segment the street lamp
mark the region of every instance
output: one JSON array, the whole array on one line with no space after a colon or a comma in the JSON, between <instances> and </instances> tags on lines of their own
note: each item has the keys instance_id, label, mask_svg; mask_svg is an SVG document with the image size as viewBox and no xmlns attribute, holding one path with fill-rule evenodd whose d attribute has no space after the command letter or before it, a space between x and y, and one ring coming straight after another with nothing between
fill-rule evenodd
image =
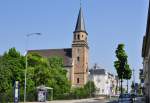
<instances>
[{"instance_id":1,"label":"street lamp","mask_svg":"<svg viewBox=\"0 0 150 103\"><path fill-rule=\"evenodd\" d=\"M135 92L136 94L135 87L135 75L134 74L135 70L133 68L132 72L133 70L133 82L134 86L133 91L134 96L133 101L135 101Z\"/></svg>"},{"instance_id":2,"label":"street lamp","mask_svg":"<svg viewBox=\"0 0 150 103\"><path fill-rule=\"evenodd\" d=\"M27 45L27 41L26 44L26 50L25 63L25 74L23 75L25 75L24 88L24 102L26 102L26 83L27 69L28 65L27 58L27 51L28 53ZM41 33L31 33L26 35L27 39L29 39L27 38L33 35L41 35Z\"/></svg>"}]
</instances>

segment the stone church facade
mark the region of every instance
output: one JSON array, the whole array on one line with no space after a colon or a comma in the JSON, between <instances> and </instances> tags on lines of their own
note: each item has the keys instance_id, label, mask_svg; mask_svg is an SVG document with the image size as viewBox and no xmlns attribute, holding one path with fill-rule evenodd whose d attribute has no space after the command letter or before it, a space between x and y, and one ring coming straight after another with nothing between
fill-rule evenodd
<instances>
[{"instance_id":1,"label":"stone church facade","mask_svg":"<svg viewBox=\"0 0 150 103\"><path fill-rule=\"evenodd\" d=\"M88 39L88 33L86 31L85 26L84 19L82 11L82 8L80 8L79 12L75 29L73 33L73 35L72 48L56 49L47 49L33 50L29 50L28 53L33 52L37 53L42 56L45 57L57 56L63 58L64 62L64 68L67 69L68 73L67 76L70 81L71 81L71 85L75 87L80 87L84 85L88 80L88 63L89 65L88 56L88 50L89 52L88 42L87 37Z\"/></svg>"}]
</instances>

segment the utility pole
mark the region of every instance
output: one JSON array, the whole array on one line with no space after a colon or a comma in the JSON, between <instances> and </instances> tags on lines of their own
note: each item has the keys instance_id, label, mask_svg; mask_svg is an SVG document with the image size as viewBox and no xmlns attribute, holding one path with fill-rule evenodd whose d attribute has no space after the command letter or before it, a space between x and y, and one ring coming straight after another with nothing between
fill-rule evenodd
<instances>
[{"instance_id":1,"label":"utility pole","mask_svg":"<svg viewBox=\"0 0 150 103\"><path fill-rule=\"evenodd\" d=\"M134 74L135 70L133 68L132 72L133 70L133 78L134 90L134 94L135 92L135 75Z\"/></svg>"},{"instance_id":2,"label":"utility pole","mask_svg":"<svg viewBox=\"0 0 150 103\"><path fill-rule=\"evenodd\" d=\"M134 74L135 70L133 68L132 72L133 70L133 79L134 89L133 87L134 94L135 96L135 75ZM135 97L134 95L133 101L135 101Z\"/></svg>"},{"instance_id":3,"label":"utility pole","mask_svg":"<svg viewBox=\"0 0 150 103\"><path fill-rule=\"evenodd\" d=\"M28 59L28 53L27 55L28 49L28 42L26 41L26 50L25 63L25 68L24 77L25 75L24 82L24 103L26 102L26 89L27 85L26 87L27 83L27 74L28 62L27 57ZM41 33L31 33L26 35L27 39L26 40L28 40L28 36L29 37L33 35L41 35Z\"/></svg>"}]
</instances>

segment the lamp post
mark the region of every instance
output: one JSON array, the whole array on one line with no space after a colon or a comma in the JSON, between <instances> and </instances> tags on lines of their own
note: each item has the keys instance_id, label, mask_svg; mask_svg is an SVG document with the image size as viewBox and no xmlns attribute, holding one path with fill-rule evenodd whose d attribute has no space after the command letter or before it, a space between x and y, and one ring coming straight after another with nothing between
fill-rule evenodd
<instances>
[{"instance_id":1,"label":"lamp post","mask_svg":"<svg viewBox=\"0 0 150 103\"><path fill-rule=\"evenodd\" d=\"M25 63L25 74L23 75L25 75L24 88L24 102L26 102L26 85L27 79L26 81L27 71L28 64L27 59L27 51L28 53L27 44L27 40L26 43L26 50ZM31 33L26 35L27 39L29 39L27 38L33 35L41 35L41 33Z\"/></svg>"},{"instance_id":2,"label":"lamp post","mask_svg":"<svg viewBox=\"0 0 150 103\"><path fill-rule=\"evenodd\" d=\"M133 70L133 78L134 90L134 95L135 93L135 75L134 74L135 70L133 68L132 72Z\"/></svg>"},{"instance_id":3,"label":"lamp post","mask_svg":"<svg viewBox=\"0 0 150 103\"><path fill-rule=\"evenodd\" d=\"M134 96L133 101L135 101L135 92L136 94L135 89L135 75L134 74L135 70L133 68L132 72L133 70L133 82L134 86L133 90Z\"/></svg>"}]
</instances>

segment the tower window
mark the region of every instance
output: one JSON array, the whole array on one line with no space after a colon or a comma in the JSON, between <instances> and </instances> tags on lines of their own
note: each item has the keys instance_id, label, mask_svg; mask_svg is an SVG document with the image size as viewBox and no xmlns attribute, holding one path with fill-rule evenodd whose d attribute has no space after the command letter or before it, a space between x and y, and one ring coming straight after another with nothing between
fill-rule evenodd
<instances>
[{"instance_id":1,"label":"tower window","mask_svg":"<svg viewBox=\"0 0 150 103\"><path fill-rule=\"evenodd\" d=\"M78 61L80 61L80 57L78 55L77 60Z\"/></svg>"},{"instance_id":2,"label":"tower window","mask_svg":"<svg viewBox=\"0 0 150 103\"><path fill-rule=\"evenodd\" d=\"M74 39L75 41L76 37L74 34Z\"/></svg>"},{"instance_id":3,"label":"tower window","mask_svg":"<svg viewBox=\"0 0 150 103\"><path fill-rule=\"evenodd\" d=\"M77 78L77 83L79 83L79 78Z\"/></svg>"},{"instance_id":4,"label":"tower window","mask_svg":"<svg viewBox=\"0 0 150 103\"><path fill-rule=\"evenodd\" d=\"M80 35L78 33L77 38L78 36L78 40L80 40Z\"/></svg>"}]
</instances>

